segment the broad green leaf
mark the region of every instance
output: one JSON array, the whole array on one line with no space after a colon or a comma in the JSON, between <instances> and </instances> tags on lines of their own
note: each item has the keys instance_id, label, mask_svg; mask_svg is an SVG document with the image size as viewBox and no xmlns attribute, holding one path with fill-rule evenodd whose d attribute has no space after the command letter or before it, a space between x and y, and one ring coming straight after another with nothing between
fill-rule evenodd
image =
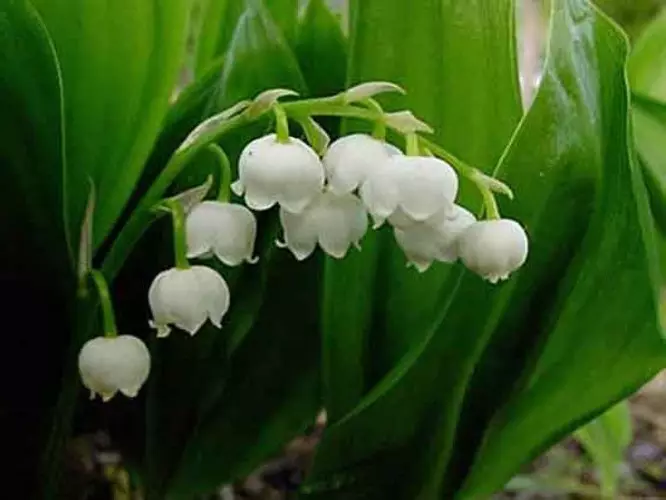
<instances>
[{"instance_id":1,"label":"broad green leaf","mask_svg":"<svg viewBox=\"0 0 666 500\"><path fill-rule=\"evenodd\" d=\"M664 146L666 139L666 104L636 95L633 100L632 114L633 118L635 143L639 159L643 168L645 180L650 198L652 213L661 232L666 234L666 154L664 150Z\"/></svg>"},{"instance_id":2,"label":"broad green leaf","mask_svg":"<svg viewBox=\"0 0 666 500\"><path fill-rule=\"evenodd\" d=\"M200 15L202 19L200 32L197 38L195 71L199 75L208 70L209 64L217 58L225 54L230 43L236 26L245 8L253 2L258 3L258 0L204 0ZM270 0L264 3L285 37L289 39L293 36L297 20L298 0Z\"/></svg>"},{"instance_id":3,"label":"broad green leaf","mask_svg":"<svg viewBox=\"0 0 666 500\"><path fill-rule=\"evenodd\" d=\"M608 498L616 498L620 476L620 466L624 459L624 455L632 439L632 430L631 417L628 404L624 401L613 407L574 433L575 438L580 442L599 470L601 490L603 495Z\"/></svg>"},{"instance_id":4,"label":"broad green leaf","mask_svg":"<svg viewBox=\"0 0 666 500\"><path fill-rule=\"evenodd\" d=\"M407 91L407 96L379 96L383 102L392 107L407 107L436 130L436 139L466 160L480 167L490 167L496 162L520 117L520 108L513 54L513 1L446 2L429 0L414 5L399 1L371 1L352 2L351 58L349 84L370 80L394 81ZM362 254L352 254L342 262L327 262L324 312L331 310L324 322L326 368L324 378L329 388L326 392L327 406L334 420L345 413L411 348L420 342L434 319L442 287L451 270L450 266L436 265L424 275L405 268L406 260L392 240L392 233L370 233L364 240ZM463 36L456 38L445 33L452 30L458 33L479 33L476 37ZM463 181L463 190L470 191Z\"/></svg>"},{"instance_id":5,"label":"broad green leaf","mask_svg":"<svg viewBox=\"0 0 666 500\"><path fill-rule=\"evenodd\" d=\"M345 84L347 64L347 44L341 28L339 19L333 14L323 0L310 0L299 23L294 49L312 96L325 96L332 95L342 90Z\"/></svg>"},{"instance_id":6,"label":"broad green leaf","mask_svg":"<svg viewBox=\"0 0 666 500\"><path fill-rule=\"evenodd\" d=\"M4 405L0 415L0 434L6 450L13 458L4 465L3 476L22 478L21 495L26 498L45 498L55 458L62 449L54 446L47 451L47 441L54 422L52 409L62 373L61 361L64 342L69 338L68 315L75 288L74 266L67 247L62 220L64 153L61 83L59 68L52 42L39 16L27 0L5 0L0 5L0 180L0 192L3 202L0 218L0 237L3 243L0 253L0 284L6 292L3 299L3 327L7 333L3 341L4 360L0 373L9 382L3 390ZM33 319L36 315L49 320L40 325Z\"/></svg>"},{"instance_id":7,"label":"broad green leaf","mask_svg":"<svg viewBox=\"0 0 666 500\"><path fill-rule=\"evenodd\" d=\"M88 178L92 179L97 189L94 241L95 248L103 241L127 202L151 149L167 110L169 98L176 82L184 49L190 0L176 0L165 2L158 0L77 0L56 3L50 0L33 0L53 38L62 70L65 106L68 171L66 190L65 224L71 241L78 242L78 231L88 192Z\"/></svg>"},{"instance_id":8,"label":"broad green leaf","mask_svg":"<svg viewBox=\"0 0 666 500\"><path fill-rule=\"evenodd\" d=\"M635 42L628 65L629 79L632 90L646 96L657 100L666 101L666 8L646 28Z\"/></svg>"},{"instance_id":9,"label":"broad green leaf","mask_svg":"<svg viewBox=\"0 0 666 500\"><path fill-rule=\"evenodd\" d=\"M302 94L307 94L305 82L294 54L287 43L279 28L272 19L268 10L259 2L253 2L242 14L236 26L224 67L219 88L211 106L221 110L239 101L254 97L261 92L271 88L287 88Z\"/></svg>"},{"instance_id":10,"label":"broad green leaf","mask_svg":"<svg viewBox=\"0 0 666 500\"><path fill-rule=\"evenodd\" d=\"M622 33L587 2L570 0L555 5L551 46L551 65L558 61L559 79L549 84L547 77L537 98L541 102L553 99L563 89L564 60L570 60L570 75L587 75L587 80L578 79L582 102L593 121L596 140L583 142L588 150L596 143L598 176L595 207L582 244L565 276L552 290L554 301L546 310L543 298L539 304L542 310L522 336L522 343L533 338L532 346L512 344L529 352L528 363L491 421L460 498L482 497L499 488L518 467L572 430L632 392L666 364L666 355L659 325L656 286L658 282L654 235L641 171L635 163L628 114L628 94L624 71L627 54L627 43ZM568 33L567 54L561 53L559 33ZM612 274L614 286L600 286ZM521 140L520 133L513 144L518 152ZM539 117L537 103L530 116ZM557 22L565 22L566 29L557 29ZM523 130L531 126L527 117ZM525 148L535 148L532 140ZM578 50L571 47L574 39ZM596 83L590 88L590 78Z\"/></svg>"},{"instance_id":11,"label":"broad green leaf","mask_svg":"<svg viewBox=\"0 0 666 500\"><path fill-rule=\"evenodd\" d=\"M632 163L627 137L627 94L622 72L627 52L624 39L589 3L579 0L554 1L548 56L542 86L533 105L502 156L496 174L515 190L516 201L502 203L502 214L525 223L532 249L526 266L507 283L494 288L457 266L435 295L438 320L418 341L356 408L330 427L321 447L306 494L330 498L453 498L462 481L467 483L459 498L484 498L500 487L521 464L637 387L665 363L662 340L655 321L653 242L642 179ZM414 288L415 302L429 296L426 287ZM391 309L402 315L411 308L398 301ZM612 274L616 286L600 288L599 283ZM395 275L386 273L379 289L384 291ZM472 198L463 193L461 201L468 205ZM374 357L380 343L373 339ZM414 332L405 319L405 332ZM521 392L529 379L534 385Z\"/></svg>"},{"instance_id":12,"label":"broad green leaf","mask_svg":"<svg viewBox=\"0 0 666 500\"><path fill-rule=\"evenodd\" d=\"M248 337L233 355L223 391L215 404L200 420L180 463L180 468L173 478L169 491L173 498L191 498L195 494L211 492L218 485L244 477L273 455L278 454L287 441L312 424L320 407L319 388L319 362L320 340L316 333L319 319L317 290L319 285L320 259L313 258L305 264L296 262L290 254L284 251L272 261L265 301L257 313L258 319Z\"/></svg>"},{"instance_id":13,"label":"broad green leaf","mask_svg":"<svg viewBox=\"0 0 666 500\"><path fill-rule=\"evenodd\" d=\"M312 323L317 317L317 263L303 269L294 263L288 253L276 250L277 225L274 214L260 214L257 246L258 264L231 269L207 262L221 271L231 286L232 304L221 331L207 327L191 339L177 335L158 345L154 354L155 367L150 384L147 414L147 489L156 497L192 498L194 494L210 491L222 482L246 473L275 452L313 420L320 403L316 372L319 356L318 337ZM305 85L294 56L265 8L251 6L242 14L223 64L210 70L204 78L187 89L172 109L147 169L154 176L194 127L208 117L242 99L253 98L267 88L286 87L305 92ZM130 275L141 274L147 282L157 271L155 254L161 254L159 266L171 266L169 226L165 223L163 236L147 234L131 262ZM262 122L224 137L221 144L231 159L234 172L240 150L250 139L266 132L266 123ZM174 192L196 185L216 168L202 153L174 183ZM284 303L288 298L303 293L313 304L301 330L283 319L289 317L298 318L302 309L298 301ZM303 363L293 363L294 345L302 345ZM280 384L268 397L264 388ZM262 437L258 438L256 429L263 429Z\"/></svg>"}]
</instances>

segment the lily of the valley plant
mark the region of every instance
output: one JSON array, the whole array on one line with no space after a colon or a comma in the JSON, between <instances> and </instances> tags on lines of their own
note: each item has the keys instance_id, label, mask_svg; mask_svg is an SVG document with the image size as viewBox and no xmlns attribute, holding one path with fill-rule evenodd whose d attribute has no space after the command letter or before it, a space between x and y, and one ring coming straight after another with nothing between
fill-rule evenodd
<instances>
[{"instance_id":1,"label":"lily of the valley plant","mask_svg":"<svg viewBox=\"0 0 666 500\"><path fill-rule=\"evenodd\" d=\"M360 249L372 216L375 230L386 221L394 227L396 242L405 252L406 263L422 273L435 261L452 264L460 259L465 266L493 284L506 279L524 264L528 254L528 237L518 222L500 217L493 189L512 195L511 190L497 179L488 178L447 153L450 164L430 153L411 122L407 121L395 129L404 136L405 151L385 141L385 137L356 134L341 137L325 149L322 159L310 144L289 135L289 112L296 108L301 117L325 102L347 102L356 91L354 87L339 96L281 104L277 97L290 91L269 90L256 97L252 105L227 119L254 119L273 111L277 131L254 140L243 148L238 165L239 179L230 184L231 170L227 156L212 140L218 137L214 130L206 141L188 139L185 147L214 147L221 171L218 200L198 200L185 206L186 193L165 200L159 208L172 216L175 266L158 274L149 288L148 300L153 317L148 324L156 329L158 338L167 337L174 326L193 336L208 320L218 329L223 329L223 320L233 299L223 275L204 265L190 265L189 259L217 259L228 266L253 264L257 223L252 211L267 211L278 205L283 236L275 245L289 250L298 261L308 258L317 247L335 259L344 259L351 246ZM108 332L81 348L80 369L83 384L107 401L118 391L133 398L147 378L148 354L125 354L121 347L131 338L146 351L140 340ZM485 220L477 220L467 209L455 204L459 181L457 171L483 195ZM346 113L357 113L365 118L367 109L350 102L344 108ZM386 131L386 118L380 111L370 117ZM230 187L247 204L229 203ZM359 87L384 89L384 82L367 82ZM112 312L109 301L103 311L107 321ZM227 120L216 125L220 132L227 131ZM320 114L337 114L333 108ZM107 358L96 353L107 351ZM131 379L124 383L123 375Z\"/></svg>"},{"instance_id":2,"label":"lily of the valley plant","mask_svg":"<svg viewBox=\"0 0 666 500\"><path fill-rule=\"evenodd\" d=\"M0 417L10 472L25 489L5 497L55 499L71 496L68 452L97 429L107 432L122 462L104 470L128 481L127 489L146 500L201 498L247 477L279 454L293 438L307 434L318 415L326 414L326 426L295 495L306 500L482 500L497 491L526 463L627 396L666 366L657 295L661 282L658 241L666 225L664 160L666 97L661 58L666 17L658 19L631 52L623 33L588 0L551 0L539 87L521 94L518 55L516 9L523 0L349 0L349 16L336 17L325 0L5 0L0 3L0 161L2 259L5 402Z\"/></svg>"}]
</instances>

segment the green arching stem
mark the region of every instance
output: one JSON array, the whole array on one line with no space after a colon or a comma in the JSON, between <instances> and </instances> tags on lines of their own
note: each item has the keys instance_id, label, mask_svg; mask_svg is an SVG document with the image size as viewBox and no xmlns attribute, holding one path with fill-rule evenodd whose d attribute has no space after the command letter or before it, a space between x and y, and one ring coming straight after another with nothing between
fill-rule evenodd
<instances>
[{"instance_id":1,"label":"green arching stem","mask_svg":"<svg viewBox=\"0 0 666 500\"><path fill-rule=\"evenodd\" d=\"M221 202L229 202L230 198L230 190L232 174L229 158L221 147L215 143L210 143L207 149L215 156L220 168L220 179L217 200Z\"/></svg>"},{"instance_id":2,"label":"green arching stem","mask_svg":"<svg viewBox=\"0 0 666 500\"><path fill-rule=\"evenodd\" d=\"M405 146L407 156L419 156L420 154L419 138L417 134L413 133L405 134L406 148Z\"/></svg>"},{"instance_id":3,"label":"green arching stem","mask_svg":"<svg viewBox=\"0 0 666 500\"><path fill-rule=\"evenodd\" d=\"M259 116L249 118L246 113L240 113L208 129L198 137L194 143L185 148L177 150L141 200L128 221L123 227L113 243L103 262L103 272L111 281L118 274L131 249L154 218L151 208L162 199L167 189L184 168L197 154L211 143L216 142L227 133L259 118ZM369 121L375 123L383 119L383 114L375 110L346 103L337 96L307 99L285 103L280 106L287 116L297 120L313 116L331 116L355 118ZM419 143L437 156L445 160L464 177L474 179L476 170L432 141L419 137ZM387 123L387 127L399 131Z\"/></svg>"},{"instance_id":4,"label":"green arching stem","mask_svg":"<svg viewBox=\"0 0 666 500\"><path fill-rule=\"evenodd\" d=\"M104 275L98 270L94 269L90 271L90 275L97 289L102 311L104 334L105 337L109 338L118 337L117 329L112 301L108 286Z\"/></svg>"},{"instance_id":5,"label":"green arching stem","mask_svg":"<svg viewBox=\"0 0 666 500\"><path fill-rule=\"evenodd\" d=\"M239 114L223 122L218 126L204 132L193 145L187 148L175 152L170 159L165 167L145 194L127 222L117 236L103 262L103 271L109 280L113 280L120 270L131 249L145 231L155 216L151 210L163 197L165 192L186 166L199 152L228 132L248 123L247 117L243 114Z\"/></svg>"},{"instance_id":6,"label":"green arching stem","mask_svg":"<svg viewBox=\"0 0 666 500\"><path fill-rule=\"evenodd\" d=\"M276 131L277 141L280 143L288 143L290 138L289 133L288 117L285 111L280 104L274 104L272 109L276 119Z\"/></svg>"},{"instance_id":7,"label":"green arching stem","mask_svg":"<svg viewBox=\"0 0 666 500\"><path fill-rule=\"evenodd\" d=\"M168 200L167 203L171 211L173 227L173 234L174 250L175 264L176 268L182 270L191 268L187 259L187 244L186 239L185 216L184 210L182 204L175 200Z\"/></svg>"},{"instance_id":8,"label":"green arching stem","mask_svg":"<svg viewBox=\"0 0 666 500\"><path fill-rule=\"evenodd\" d=\"M477 169L470 166L460 159L450 153L440 146L433 142L422 137L418 137L418 140L422 146L438 157L444 160L448 163L462 175L465 177L472 179L476 176Z\"/></svg>"}]
</instances>

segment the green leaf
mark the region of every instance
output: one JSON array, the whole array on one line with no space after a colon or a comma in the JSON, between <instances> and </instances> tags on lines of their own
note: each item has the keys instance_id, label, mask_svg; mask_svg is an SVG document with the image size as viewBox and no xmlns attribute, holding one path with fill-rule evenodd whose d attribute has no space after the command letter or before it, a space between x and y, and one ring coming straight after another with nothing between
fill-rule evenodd
<instances>
[{"instance_id":1,"label":"green leaf","mask_svg":"<svg viewBox=\"0 0 666 500\"><path fill-rule=\"evenodd\" d=\"M70 241L78 242L78 233L88 191L88 178L92 179L98 193L95 217L94 246L99 246L113 226L128 200L156 138L168 107L169 98L176 82L184 48L190 0L176 0L165 3L158 0L75 0L64 2L54 2L50 0L33 0L53 38L62 69L66 117L66 138L68 146L68 173L66 189L65 222Z\"/></svg>"},{"instance_id":2,"label":"green leaf","mask_svg":"<svg viewBox=\"0 0 666 500\"><path fill-rule=\"evenodd\" d=\"M288 253L276 251L277 223L275 213L259 214L259 231L257 245L258 264L229 270L212 261L206 262L222 272L231 287L231 307L221 331L207 326L192 339L177 334L156 345L147 406L146 489L155 498L192 498L193 494L209 492L221 483L246 473L275 452L313 420L320 405L319 382L316 372L319 361L319 340L316 333L318 274L318 261L304 267L295 264ZM267 10L251 5L241 16L223 66L217 66L183 93L167 119L167 125L146 171L155 176L193 128L208 117L242 99L253 98L264 89L284 86L304 91L305 86L294 56L277 29ZM130 261L127 282L135 283L137 274L148 279L170 263L168 224L164 224L165 234L148 233ZM248 141L265 131L266 121L232 133L220 143L231 159L234 176L240 151ZM205 155L199 155L174 184L175 191L196 185L215 169ZM288 297L308 296L308 313L303 317L300 303ZM294 361L294 351L303 353L302 360ZM146 313L134 305L136 317ZM284 321L291 317L300 319L297 324Z\"/></svg>"},{"instance_id":3,"label":"green leaf","mask_svg":"<svg viewBox=\"0 0 666 500\"><path fill-rule=\"evenodd\" d=\"M366 296L388 305L375 314L369 342L371 351L352 350L349 364L325 362L329 381L367 360L356 380L361 380L387 345L395 351L388 359L399 360L361 402L329 428L318 453L313 476L305 489L306 496L333 498L485 498L500 487L526 461L639 386L666 363L663 341L656 322L654 242L643 182L628 145L627 92L623 74L627 44L619 32L585 0L557 0L553 5L548 56L543 81L533 106L516 131L495 172L517 194L514 201L502 200L502 214L525 223L532 248L526 266L507 283L495 288L457 266L435 283L410 286L393 270L379 274L379 285L352 296L349 283L364 283L371 266L386 266L387 252L362 264L352 261L359 275L346 274L348 289L338 288L338 310L351 307L339 298L358 301L354 310L365 322L354 322L357 337L369 328ZM385 300L394 282L412 298ZM486 140L476 154L487 154L490 162L499 157ZM376 252L380 236L364 241L365 251ZM436 322L421 308L432 300ZM460 201L469 207L475 199L463 190ZM399 344L400 335L390 336L391 327L410 339ZM406 44L412 34L398 33L397 39ZM374 58L388 57L392 50L381 50ZM615 286L599 287L611 275ZM460 102L477 103L472 97L460 96ZM356 4L356 16L370 2ZM444 143L463 157L460 146ZM398 80L412 96L411 84ZM473 166L492 166L476 158ZM478 55L485 65L495 58ZM421 112L428 123L441 123ZM492 39L498 27L487 34Z\"/></svg>"},{"instance_id":4,"label":"green leaf","mask_svg":"<svg viewBox=\"0 0 666 500\"><path fill-rule=\"evenodd\" d=\"M296 262L292 256L283 251L271 262L271 273L264 303L257 313L258 319L248 337L233 355L224 390L215 404L200 421L185 451L178 471L173 478L169 492L175 498L191 498L196 494L211 492L219 485L241 478L250 473L264 461L279 452L286 442L312 424L320 407L319 388L319 363L320 341L316 333L319 319L317 290L321 264L320 259L313 258L304 264Z\"/></svg>"},{"instance_id":5,"label":"green leaf","mask_svg":"<svg viewBox=\"0 0 666 500\"><path fill-rule=\"evenodd\" d=\"M349 84L370 80L384 80L398 83L408 92L406 97L394 95L380 96L388 106L406 106L436 130L437 138L467 161L479 162L478 167L489 167L496 161L521 115L516 85L515 62L510 51L513 37L513 3L509 1L444 2L427 0L414 5L399 1L369 0L353 3ZM324 305L325 373L327 408L334 421L351 409L368 390L389 371L406 352L422 340L435 317L442 288L451 270L451 266L437 265L423 275L404 268L407 262L387 232L369 234L364 240L362 254L351 254L343 262L327 261ZM450 30L467 35L457 38L441 34ZM467 37L468 32L479 33L478 37ZM492 124L486 117L493 116Z\"/></svg>"},{"instance_id":6,"label":"green leaf","mask_svg":"<svg viewBox=\"0 0 666 500\"><path fill-rule=\"evenodd\" d=\"M634 96L632 113L634 128L634 135L637 152L642 166L646 183L650 197L651 210L658 227L662 233L666 235L666 156L663 145L666 140L666 104L639 96Z\"/></svg>"},{"instance_id":7,"label":"green leaf","mask_svg":"<svg viewBox=\"0 0 666 500\"><path fill-rule=\"evenodd\" d=\"M323 96L332 95L342 90L345 86L347 63L347 43L342 31L339 20L330 10L323 0L310 0L303 16L299 23L295 45L294 49L312 96Z\"/></svg>"},{"instance_id":8,"label":"green leaf","mask_svg":"<svg viewBox=\"0 0 666 500\"><path fill-rule=\"evenodd\" d=\"M0 237L4 243L0 252L0 284L6 292L3 301L3 326L7 333L2 344L5 356L0 375L13 382L4 388L5 405L0 415L0 436L5 444L5 451L13 456L2 474L23 479L21 495L27 498L48 498L46 490L52 477L49 472L58 468L61 447L46 447L49 434L61 421L54 421L52 409L62 373L61 360L65 343L70 335L68 316L75 289L74 266L66 241L62 218L65 153L60 71L52 42L38 14L27 0L7 0L0 3L0 177L0 194L3 201L0 217ZM36 326L30 314L48 318L46 327ZM27 375L27 363L31 367Z\"/></svg>"},{"instance_id":9,"label":"green leaf","mask_svg":"<svg viewBox=\"0 0 666 500\"><path fill-rule=\"evenodd\" d=\"M267 9L259 2L251 2L241 16L235 29L221 78L221 82L211 106L219 110L224 109L239 101L253 97L265 90L275 88L284 88L293 90L301 94L307 94L305 82L296 59L286 40Z\"/></svg>"},{"instance_id":10,"label":"green leaf","mask_svg":"<svg viewBox=\"0 0 666 500\"><path fill-rule=\"evenodd\" d=\"M38 14L26 0L12 0L2 5L0 21L0 45L2 49L0 59L0 98L3 106L0 151L4 207L1 220L3 229L13 227L17 230L13 235L34 246L38 239L45 239L40 245L52 248L54 262L62 266L62 256L67 254L62 221L63 191L65 168L65 152L60 70L52 42ZM24 257L20 244L5 245L6 256L20 260ZM51 251L41 256L51 260Z\"/></svg>"},{"instance_id":11,"label":"green leaf","mask_svg":"<svg viewBox=\"0 0 666 500\"><path fill-rule=\"evenodd\" d=\"M598 468L600 473L601 490L604 497L615 498L617 494L620 472L619 468L624 459L624 455L632 439L632 430L631 417L628 404L624 401L613 407L583 427L577 430L574 435L581 443Z\"/></svg>"},{"instance_id":12,"label":"green leaf","mask_svg":"<svg viewBox=\"0 0 666 500\"><path fill-rule=\"evenodd\" d=\"M248 6L258 4L260 0L205 0L200 15L202 19L201 28L197 38L195 71L198 76L208 70L210 63L226 53L238 22L241 15ZM298 0L270 0L265 3L283 36L289 39L293 36L297 20Z\"/></svg>"},{"instance_id":13,"label":"green leaf","mask_svg":"<svg viewBox=\"0 0 666 500\"><path fill-rule=\"evenodd\" d=\"M628 66L629 79L632 90L646 96L657 100L666 101L666 67L663 63L666 53L666 8L645 29L636 41L632 51Z\"/></svg>"},{"instance_id":14,"label":"green leaf","mask_svg":"<svg viewBox=\"0 0 666 500\"><path fill-rule=\"evenodd\" d=\"M503 335L504 350L496 349L494 355L516 362L516 352L527 352L523 369L490 421L461 498L482 497L499 488L517 468L574 429L632 392L662 368L666 362L662 334L659 327L656 285L659 281L656 267L655 242L642 174L634 161L628 116L628 95L624 71L627 54L627 43L622 33L587 2L570 0L556 4L551 28L550 67L559 70L547 72L536 102L523 126L525 133L540 122L554 123L544 110L565 109L554 104L567 94L569 104L577 87L578 103L577 129L586 118L593 135L581 143L579 137L565 149L569 165L581 164L586 155L589 168L597 169L595 206L581 246L563 279L551 288L552 302L548 308L542 295L538 302L541 312L532 316L532 323L523 325L524 333L514 332L512 345ZM534 140L522 140L520 132L513 143L515 156L528 149L540 149ZM599 287L610 274L613 278L613 287ZM547 228L552 246L552 226L540 221L539 228ZM487 378L488 390L498 391ZM570 126L566 137L574 139L573 131ZM503 168L510 168L510 154ZM533 290L533 297L540 297L540 291ZM575 143L585 146L586 154Z\"/></svg>"}]
</instances>

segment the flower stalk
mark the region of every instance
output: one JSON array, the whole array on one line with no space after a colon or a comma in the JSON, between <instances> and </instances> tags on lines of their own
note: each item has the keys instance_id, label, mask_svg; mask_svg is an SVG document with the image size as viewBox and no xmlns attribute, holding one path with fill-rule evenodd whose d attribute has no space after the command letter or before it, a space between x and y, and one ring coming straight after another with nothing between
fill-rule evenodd
<instances>
[{"instance_id":1,"label":"flower stalk","mask_svg":"<svg viewBox=\"0 0 666 500\"><path fill-rule=\"evenodd\" d=\"M228 157L222 148L217 143L212 143L208 146L208 150L214 155L219 167L220 171L219 190L218 188L217 200L221 202L229 202L230 198L230 189L232 177L230 162Z\"/></svg>"},{"instance_id":2,"label":"flower stalk","mask_svg":"<svg viewBox=\"0 0 666 500\"><path fill-rule=\"evenodd\" d=\"M114 310L111 297L108 286L103 274L98 270L94 269L90 271L90 275L96 287L98 294L102 311L102 315L104 332L104 336L108 338L113 338L118 336Z\"/></svg>"},{"instance_id":3,"label":"flower stalk","mask_svg":"<svg viewBox=\"0 0 666 500\"><path fill-rule=\"evenodd\" d=\"M185 270L191 268L187 259L187 245L185 223L185 214L181 203L175 200L167 200L167 205L171 211L173 228L173 237L175 264L177 269Z\"/></svg>"}]
</instances>

